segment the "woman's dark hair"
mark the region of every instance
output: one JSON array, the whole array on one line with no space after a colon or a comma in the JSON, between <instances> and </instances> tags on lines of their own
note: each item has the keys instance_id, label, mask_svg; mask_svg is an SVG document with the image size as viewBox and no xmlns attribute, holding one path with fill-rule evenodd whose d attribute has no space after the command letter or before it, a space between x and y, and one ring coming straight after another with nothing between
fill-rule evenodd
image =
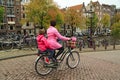
<instances>
[{"instance_id":1,"label":"woman's dark hair","mask_svg":"<svg viewBox=\"0 0 120 80\"><path fill-rule=\"evenodd\" d=\"M50 20L50 26L51 26L55 27L56 25L56 21L52 20L51 22Z\"/></svg>"}]
</instances>

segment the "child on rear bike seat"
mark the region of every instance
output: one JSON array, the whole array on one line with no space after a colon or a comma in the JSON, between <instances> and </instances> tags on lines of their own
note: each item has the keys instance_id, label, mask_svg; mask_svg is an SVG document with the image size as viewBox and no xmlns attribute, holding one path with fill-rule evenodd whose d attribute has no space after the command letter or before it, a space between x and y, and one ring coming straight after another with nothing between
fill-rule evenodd
<instances>
[{"instance_id":1,"label":"child on rear bike seat","mask_svg":"<svg viewBox=\"0 0 120 80\"><path fill-rule=\"evenodd\" d=\"M37 36L36 40L37 40L38 54L39 55L43 52L47 52L45 53L49 52L50 54L50 55L48 59L47 57L45 61L47 62L45 63L49 63L49 59L50 58L53 56L54 52L55 51L51 50L47 42L47 40L45 36L45 29L44 28L40 28L39 30L39 34Z\"/></svg>"}]
</instances>

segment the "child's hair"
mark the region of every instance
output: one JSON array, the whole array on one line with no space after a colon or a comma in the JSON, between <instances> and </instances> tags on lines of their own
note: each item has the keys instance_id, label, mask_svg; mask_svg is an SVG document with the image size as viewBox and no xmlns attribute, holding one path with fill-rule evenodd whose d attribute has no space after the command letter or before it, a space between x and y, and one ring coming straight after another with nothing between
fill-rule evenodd
<instances>
[{"instance_id":1,"label":"child's hair","mask_svg":"<svg viewBox=\"0 0 120 80\"><path fill-rule=\"evenodd\" d=\"M45 29L44 28L40 28L39 30L39 34L45 34Z\"/></svg>"}]
</instances>

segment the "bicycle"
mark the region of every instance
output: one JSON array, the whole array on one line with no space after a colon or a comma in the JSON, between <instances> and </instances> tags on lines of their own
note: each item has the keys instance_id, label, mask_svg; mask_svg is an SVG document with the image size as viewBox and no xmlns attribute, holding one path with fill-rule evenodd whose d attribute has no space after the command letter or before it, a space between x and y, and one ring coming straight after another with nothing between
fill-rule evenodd
<instances>
[{"instance_id":1,"label":"bicycle","mask_svg":"<svg viewBox=\"0 0 120 80\"><path fill-rule=\"evenodd\" d=\"M44 76L50 73L52 70L57 68L60 64L61 63L62 63L66 56L66 63L69 68L73 69L77 67L80 61L80 57L79 52L73 50L73 46L69 45L71 44L71 41L68 41L67 45L68 43L67 48L66 47L61 55L60 55L58 60L60 60L60 62L57 62L57 63L53 61L53 58L49 58L50 64L46 64L45 59L46 57L47 59L50 55L48 52L44 53L43 53L36 59L35 64L35 70L39 75L43 75Z\"/></svg>"},{"instance_id":2,"label":"bicycle","mask_svg":"<svg viewBox=\"0 0 120 80\"><path fill-rule=\"evenodd\" d=\"M36 50L36 44L37 46L36 41L36 40L31 37L29 38L28 38L25 40L24 38L20 38L20 40L14 41L13 40L14 47L16 47L21 50L21 49L28 48L32 50L32 51Z\"/></svg>"},{"instance_id":3,"label":"bicycle","mask_svg":"<svg viewBox=\"0 0 120 80\"><path fill-rule=\"evenodd\" d=\"M0 41L1 45L1 48L4 50L12 49L13 48L12 39L9 35L5 35L3 38L2 36Z\"/></svg>"}]
</instances>

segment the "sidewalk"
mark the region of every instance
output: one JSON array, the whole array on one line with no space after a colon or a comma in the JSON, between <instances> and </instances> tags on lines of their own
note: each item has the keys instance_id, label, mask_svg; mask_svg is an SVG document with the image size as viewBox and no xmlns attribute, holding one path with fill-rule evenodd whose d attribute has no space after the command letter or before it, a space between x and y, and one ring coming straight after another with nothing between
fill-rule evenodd
<instances>
[{"instance_id":1,"label":"sidewalk","mask_svg":"<svg viewBox=\"0 0 120 80\"><path fill-rule=\"evenodd\" d=\"M113 50L113 46L108 46L106 50L105 49L105 47L103 46L99 46L101 47L96 47L96 49L94 51L93 48L82 48L82 51L80 52L90 52L93 51L91 52L95 51L108 51ZM120 50L120 45L116 45L115 47L116 49L114 50Z\"/></svg>"},{"instance_id":2,"label":"sidewalk","mask_svg":"<svg viewBox=\"0 0 120 80\"><path fill-rule=\"evenodd\" d=\"M37 50L33 51L29 49L20 50L18 49L11 49L13 50L8 50L4 51L6 50L1 50L0 53L0 60L3 60L13 58L25 56L38 54L37 53Z\"/></svg>"},{"instance_id":3,"label":"sidewalk","mask_svg":"<svg viewBox=\"0 0 120 80\"><path fill-rule=\"evenodd\" d=\"M33 51L29 49L20 50L18 49L13 49L11 50L5 50L7 51L1 50L0 53L0 60L4 60L13 58L27 56L32 55L36 55L37 54L37 50ZM82 51L81 50L80 52L78 48L75 49L78 50L80 53L88 52L101 51L108 51L113 50L113 46L108 46L107 50L105 50L105 48L101 46L101 47L98 48L97 46L95 51L94 49L93 51L93 48L83 48ZM120 45L116 45L116 49L114 50L120 50Z\"/></svg>"}]
</instances>

